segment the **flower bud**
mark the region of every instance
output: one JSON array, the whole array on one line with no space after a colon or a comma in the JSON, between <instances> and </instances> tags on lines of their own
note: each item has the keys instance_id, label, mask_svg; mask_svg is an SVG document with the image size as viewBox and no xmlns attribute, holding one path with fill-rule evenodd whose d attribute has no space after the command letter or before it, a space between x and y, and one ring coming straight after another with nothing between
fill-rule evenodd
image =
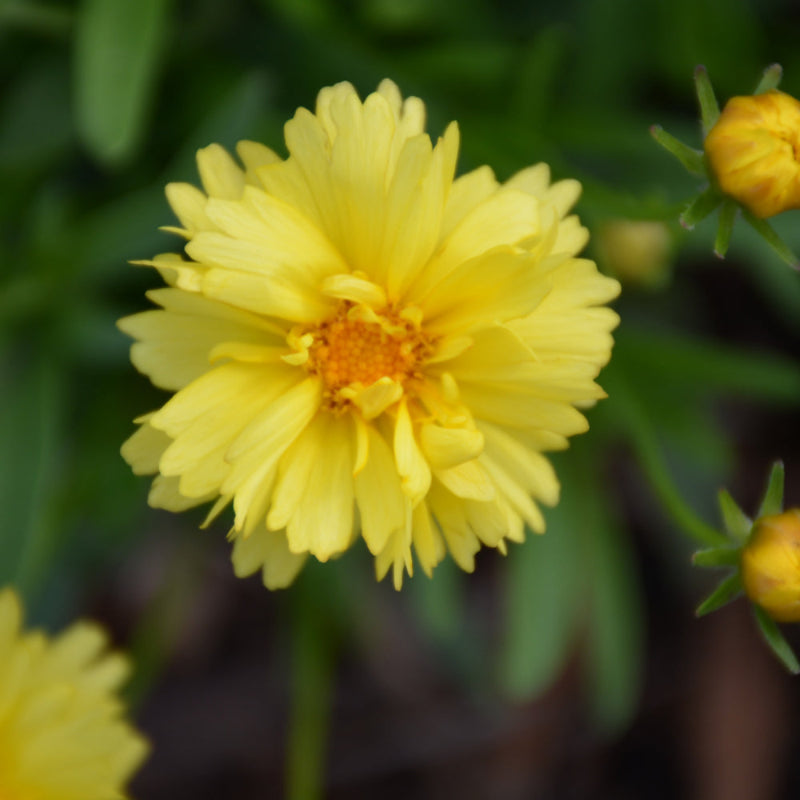
<instances>
[{"instance_id":1,"label":"flower bud","mask_svg":"<svg viewBox=\"0 0 800 800\"><path fill-rule=\"evenodd\" d=\"M659 288L669 280L673 245L673 238L667 225L660 221L621 219L614 219L603 223L598 229L595 236L595 245L598 261L606 271L624 283L647 288Z\"/></svg>"},{"instance_id":2,"label":"flower bud","mask_svg":"<svg viewBox=\"0 0 800 800\"><path fill-rule=\"evenodd\" d=\"M800 207L800 102L789 95L775 89L758 95L734 97L729 100L705 140L705 155L720 189L746 207L757 217L764 219L793 208Z\"/></svg>"},{"instance_id":3,"label":"flower bud","mask_svg":"<svg viewBox=\"0 0 800 800\"><path fill-rule=\"evenodd\" d=\"M764 609L772 618L780 622L800 621L800 509L791 509L782 513L761 517L756 523L750 539L743 549L741 560L741 571L744 588L749 598Z\"/></svg>"}]
</instances>

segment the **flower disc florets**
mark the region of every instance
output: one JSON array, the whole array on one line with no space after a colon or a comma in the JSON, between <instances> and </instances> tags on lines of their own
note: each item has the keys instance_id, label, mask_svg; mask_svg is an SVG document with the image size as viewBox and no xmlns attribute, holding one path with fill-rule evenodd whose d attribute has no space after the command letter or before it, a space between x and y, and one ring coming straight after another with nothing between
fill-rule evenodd
<instances>
[{"instance_id":1,"label":"flower disc florets","mask_svg":"<svg viewBox=\"0 0 800 800\"><path fill-rule=\"evenodd\" d=\"M325 405L332 410L344 411L363 389L367 389L380 382L384 385L396 385L400 392L409 390L408 382L415 378L420 379L420 368L431 349L429 339L412 321L413 314L401 314L390 308L384 308L376 311L367 306L357 305L344 300L333 316L295 339L303 349L307 348L308 356L305 363L309 373L320 376L324 384Z\"/></svg>"},{"instance_id":2,"label":"flower disc florets","mask_svg":"<svg viewBox=\"0 0 800 800\"><path fill-rule=\"evenodd\" d=\"M424 107L417 98L402 99L396 86L388 80L362 102L348 83L320 91L315 114L301 108L285 126L288 159L252 141L236 147L243 166L215 144L197 153L203 191L187 184L169 184L166 192L186 240L185 255L162 255L146 263L158 269L170 287L149 293L161 308L125 318L119 326L136 339L131 360L159 386L176 393L163 407L139 420L141 426L122 448L136 473L156 474L149 502L175 511L213 500L209 520L233 503L233 561L239 576L261 569L267 587L290 584L309 554L323 561L340 554L360 535L375 559L379 578L392 568L396 586L413 566L413 552L428 575L447 552L467 571L482 544L504 550L506 541L522 541L525 525L539 532L545 527L537 502L556 503L559 485L542 451L566 447L568 437L587 430L580 411L605 395L593 379L609 358L617 315L602 305L617 295L618 283L600 275L592 262L577 257L589 235L569 211L580 193L577 181L551 183L547 165L530 166L501 185L487 166L455 179L459 129L453 122L434 144L424 130Z\"/></svg>"}]
</instances>

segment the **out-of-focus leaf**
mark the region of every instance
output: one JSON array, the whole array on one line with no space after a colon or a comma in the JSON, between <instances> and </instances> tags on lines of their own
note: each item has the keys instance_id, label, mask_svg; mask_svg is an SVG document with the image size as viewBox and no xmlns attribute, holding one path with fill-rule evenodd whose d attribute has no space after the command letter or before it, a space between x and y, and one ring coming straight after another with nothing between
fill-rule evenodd
<instances>
[{"instance_id":1,"label":"out-of-focus leaf","mask_svg":"<svg viewBox=\"0 0 800 800\"><path fill-rule=\"evenodd\" d=\"M581 545L587 557L586 577L588 585L590 615L588 630L587 677L596 718L603 729L609 732L619 731L627 725L635 711L641 686L643 635L642 599L637 580L631 545L606 505L597 474L584 471L586 478L581 485L581 509L583 520L581 531Z\"/></svg>"},{"instance_id":2,"label":"out-of-focus leaf","mask_svg":"<svg viewBox=\"0 0 800 800\"><path fill-rule=\"evenodd\" d=\"M72 134L69 121L68 84L62 68L57 61L48 60L30 68L5 90L0 117L0 168L18 170L23 168L46 167L50 159L59 155L69 144Z\"/></svg>"},{"instance_id":3,"label":"out-of-focus leaf","mask_svg":"<svg viewBox=\"0 0 800 800\"><path fill-rule=\"evenodd\" d=\"M583 524L580 513L579 486L572 482L565 484L563 498L557 507L547 511L547 529L544 535L529 533L527 541L521 546L512 546L505 572L507 626L499 657L499 678L502 689L511 696L518 699L531 697L546 689L558 675L576 641L578 614L583 595L584 572L579 526Z\"/></svg>"},{"instance_id":4,"label":"out-of-focus leaf","mask_svg":"<svg viewBox=\"0 0 800 800\"><path fill-rule=\"evenodd\" d=\"M144 129L147 109L156 80L167 31L171 0L83 0L77 19L75 42L75 94L78 129L86 145L98 160L111 164L122 163L133 155Z\"/></svg>"},{"instance_id":5,"label":"out-of-focus leaf","mask_svg":"<svg viewBox=\"0 0 800 800\"><path fill-rule=\"evenodd\" d=\"M231 149L238 141L252 136L257 123L268 107L267 101L269 85L266 75L258 70L246 74L236 81L209 112L197 129L192 132L174 159L170 161L162 176L163 182L186 180L198 183L195 159L197 150L212 143L218 143ZM279 149L280 142L269 142L275 149Z\"/></svg>"},{"instance_id":6,"label":"out-of-focus leaf","mask_svg":"<svg viewBox=\"0 0 800 800\"><path fill-rule=\"evenodd\" d=\"M754 605L753 610L759 628L765 640L775 655L794 676L800 673L800 663L792 649L783 636L774 620L769 617L763 609Z\"/></svg>"},{"instance_id":7,"label":"out-of-focus leaf","mask_svg":"<svg viewBox=\"0 0 800 800\"><path fill-rule=\"evenodd\" d=\"M465 602L463 574L449 558L437 566L432 579L428 578L421 570L413 579L407 581L407 590L418 617L426 631L432 640L450 646L463 633L465 620L464 615Z\"/></svg>"},{"instance_id":8,"label":"out-of-focus leaf","mask_svg":"<svg viewBox=\"0 0 800 800\"><path fill-rule=\"evenodd\" d=\"M522 51L522 62L517 73L517 82L512 98L512 110L514 117L522 123L530 126L532 135L539 130L547 119L551 103L558 93L559 69L566 57L565 29L555 26L551 26L538 32L535 39Z\"/></svg>"},{"instance_id":9,"label":"out-of-focus leaf","mask_svg":"<svg viewBox=\"0 0 800 800\"><path fill-rule=\"evenodd\" d=\"M657 333L628 322L616 332L615 359L630 365L631 373L640 376L648 371L660 376L660 383L707 389L776 402L800 403L800 374L794 361L768 353L756 353L676 333Z\"/></svg>"},{"instance_id":10,"label":"out-of-focus leaf","mask_svg":"<svg viewBox=\"0 0 800 800\"><path fill-rule=\"evenodd\" d=\"M40 356L27 367L12 366L8 361L0 364L0 394L3 410L0 416L0 506L3 510L3 521L0 527L0 585L14 581L24 594L32 590L41 578L53 551L51 506L53 485L57 470L60 440L59 421L63 398L63 377L47 356Z\"/></svg>"},{"instance_id":11,"label":"out-of-focus leaf","mask_svg":"<svg viewBox=\"0 0 800 800\"><path fill-rule=\"evenodd\" d=\"M784 464L780 461L773 463L764 497L757 514L757 518L780 513L783 509L784 479Z\"/></svg>"}]
</instances>

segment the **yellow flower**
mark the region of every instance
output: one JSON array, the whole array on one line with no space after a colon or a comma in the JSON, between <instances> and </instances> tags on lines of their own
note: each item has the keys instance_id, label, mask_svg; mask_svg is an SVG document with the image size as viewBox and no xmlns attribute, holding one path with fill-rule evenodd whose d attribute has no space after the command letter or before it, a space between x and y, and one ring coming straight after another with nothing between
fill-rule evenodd
<instances>
[{"instance_id":1,"label":"yellow flower","mask_svg":"<svg viewBox=\"0 0 800 800\"><path fill-rule=\"evenodd\" d=\"M731 98L705 139L705 152L712 171L721 190L748 208L758 218L768 218L789 209L800 208L800 102L789 95L775 89L762 94Z\"/></svg>"},{"instance_id":2,"label":"yellow flower","mask_svg":"<svg viewBox=\"0 0 800 800\"><path fill-rule=\"evenodd\" d=\"M361 535L374 557L379 579L392 567L396 587L412 568L412 548L427 575L448 551L462 568L471 571L481 544L505 550L505 541L522 541L525 523L540 532L545 525L536 502L557 503L559 484L542 451L565 448L569 437L589 427L580 411L605 395L593 380L609 357L617 315L600 305L617 296L618 283L599 274L593 262L575 257L589 237L575 216L567 216L581 189L572 179L550 185L548 166L539 163L500 185L486 166L453 180L460 136L453 122L434 147L424 129L424 106L418 98L402 99L395 84L387 80L362 103L348 82L321 90L314 115L302 107L285 126L288 159L252 141L237 146L243 169L217 144L198 151L202 191L184 183L166 187L188 255L160 255L151 262L171 286L148 294L161 308L122 319L119 327L136 339L131 359L157 386L177 392L161 409L140 419L141 426L122 449L137 474L157 473L148 502L175 511L216 499L209 519L233 502L233 561L238 576L261 570L270 588L289 585L310 553L322 562L341 553Z\"/></svg>"},{"instance_id":3,"label":"yellow flower","mask_svg":"<svg viewBox=\"0 0 800 800\"><path fill-rule=\"evenodd\" d=\"M115 693L128 674L128 663L121 655L105 653L106 637L99 627L86 623L77 623L51 641L40 632L22 633L22 611L16 594L10 589L0 590L0 799L5 800L117 800L126 797L124 785L143 760L148 748L144 740L122 719L123 708Z\"/></svg>"},{"instance_id":4,"label":"yellow flower","mask_svg":"<svg viewBox=\"0 0 800 800\"><path fill-rule=\"evenodd\" d=\"M742 578L746 594L754 602L760 606L775 620L783 622L800 622L800 509L791 509L781 513L763 517L756 522L752 535L742 552Z\"/></svg>"}]
</instances>

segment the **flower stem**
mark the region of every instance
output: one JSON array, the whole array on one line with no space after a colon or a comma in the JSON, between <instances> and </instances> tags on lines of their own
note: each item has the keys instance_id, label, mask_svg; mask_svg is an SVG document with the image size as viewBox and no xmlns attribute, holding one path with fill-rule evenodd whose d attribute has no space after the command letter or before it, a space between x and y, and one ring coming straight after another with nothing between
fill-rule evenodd
<instances>
[{"instance_id":1,"label":"flower stem","mask_svg":"<svg viewBox=\"0 0 800 800\"><path fill-rule=\"evenodd\" d=\"M310 581L301 579L295 588L293 599L295 603L291 648L292 654L292 678L290 724L286 769L286 796L288 800L317 800L323 796L323 783L326 745L330 712L333 665L331 636L325 621L324 606L316 601L315 587Z\"/></svg>"},{"instance_id":2,"label":"flower stem","mask_svg":"<svg viewBox=\"0 0 800 800\"><path fill-rule=\"evenodd\" d=\"M684 533L695 542L706 547L716 547L728 545L729 541L724 535L698 517L682 498L670 475L651 423L642 405L617 372L614 376L613 384L606 378L609 388L609 394L613 396L624 417L624 429L628 434L636 456L661 504Z\"/></svg>"}]
</instances>

